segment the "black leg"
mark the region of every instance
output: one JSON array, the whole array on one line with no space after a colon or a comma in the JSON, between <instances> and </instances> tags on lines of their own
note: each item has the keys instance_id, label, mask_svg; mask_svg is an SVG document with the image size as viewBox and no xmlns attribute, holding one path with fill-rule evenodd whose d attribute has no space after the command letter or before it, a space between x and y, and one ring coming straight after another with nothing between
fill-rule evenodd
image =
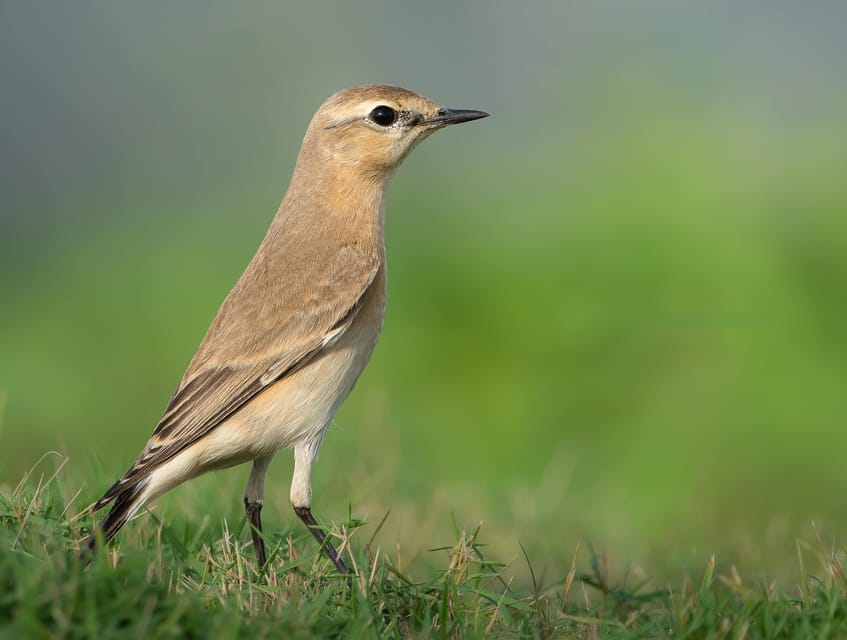
<instances>
[{"instance_id":1,"label":"black leg","mask_svg":"<svg viewBox=\"0 0 847 640\"><path fill-rule=\"evenodd\" d=\"M263 538L262 537L261 512L263 506L261 502L251 502L245 497L245 508L249 526L250 524L254 549L259 567L263 568L266 562L266 552Z\"/></svg>"},{"instance_id":2,"label":"black leg","mask_svg":"<svg viewBox=\"0 0 847 640\"><path fill-rule=\"evenodd\" d=\"M295 512L308 528L316 539L326 556L333 562L339 573L346 574L350 573L348 569L337 553L331 542L327 538L326 534L320 527L311 512L310 507L294 507Z\"/></svg>"}]
</instances>

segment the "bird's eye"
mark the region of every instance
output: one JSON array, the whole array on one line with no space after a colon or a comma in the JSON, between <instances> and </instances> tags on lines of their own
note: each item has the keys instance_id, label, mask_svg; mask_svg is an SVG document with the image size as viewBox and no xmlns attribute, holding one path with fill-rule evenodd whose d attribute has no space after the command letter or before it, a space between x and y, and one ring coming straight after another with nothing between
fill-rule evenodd
<instances>
[{"instance_id":1,"label":"bird's eye","mask_svg":"<svg viewBox=\"0 0 847 640\"><path fill-rule=\"evenodd\" d=\"M395 122L397 118L397 112L389 106L381 105L374 108L369 115L370 120L379 125L385 127L389 126Z\"/></svg>"}]
</instances>

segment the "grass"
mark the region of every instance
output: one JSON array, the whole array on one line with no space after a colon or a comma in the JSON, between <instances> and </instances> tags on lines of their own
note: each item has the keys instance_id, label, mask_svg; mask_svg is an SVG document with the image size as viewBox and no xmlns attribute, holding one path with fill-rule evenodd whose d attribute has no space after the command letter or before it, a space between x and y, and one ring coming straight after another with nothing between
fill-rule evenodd
<instances>
[{"instance_id":1,"label":"grass","mask_svg":"<svg viewBox=\"0 0 847 640\"><path fill-rule=\"evenodd\" d=\"M847 638L847 580L844 549L822 542L797 542L798 585L785 587L768 580L743 579L732 566L722 574L713 555L703 570L682 574L674 584L660 584L636 570L612 577L603 556L586 544L574 550L570 564L559 575L541 576L526 551L506 564L487 555L484 528L464 529L456 523L454 536L429 552L427 578L414 578L404 565L401 543L388 550L375 543L385 518L367 524L352 517L331 531L356 576L351 583L333 572L332 565L319 555L310 535L300 528L269 535L270 561L263 571L256 566L243 520L235 527L193 514L191 526L183 528L150 512L131 524L115 544L101 550L89 567L78 561L77 542L91 530L91 514L81 508L89 498L67 478L66 457L50 475L26 474L16 487L1 490L0 506L0 638L138 638L389 637L452 638L496 637L545 638Z\"/></svg>"}]
</instances>

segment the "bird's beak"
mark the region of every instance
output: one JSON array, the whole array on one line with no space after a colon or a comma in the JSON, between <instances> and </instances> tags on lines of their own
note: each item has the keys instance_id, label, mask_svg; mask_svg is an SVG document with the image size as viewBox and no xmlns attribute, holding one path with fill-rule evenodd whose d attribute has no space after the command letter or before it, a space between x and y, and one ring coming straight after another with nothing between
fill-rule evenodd
<instances>
[{"instance_id":1,"label":"bird's beak","mask_svg":"<svg viewBox=\"0 0 847 640\"><path fill-rule=\"evenodd\" d=\"M482 111L459 109L452 109L441 107L434 115L424 118L421 122L421 124L444 126L461 123L488 117L488 113Z\"/></svg>"}]
</instances>

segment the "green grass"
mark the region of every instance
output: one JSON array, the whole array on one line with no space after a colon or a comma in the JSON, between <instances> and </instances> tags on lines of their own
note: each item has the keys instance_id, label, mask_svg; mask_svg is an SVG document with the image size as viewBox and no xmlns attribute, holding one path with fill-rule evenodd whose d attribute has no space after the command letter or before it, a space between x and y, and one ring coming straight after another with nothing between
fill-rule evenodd
<instances>
[{"instance_id":1,"label":"green grass","mask_svg":"<svg viewBox=\"0 0 847 640\"><path fill-rule=\"evenodd\" d=\"M542 576L526 551L506 563L489 555L484 538L492 533L482 526L466 529L455 523L453 539L432 541L433 548L422 561L425 577L411 577L423 569L404 565L402 541L386 547L377 542L383 519L367 523L353 518L331 530L347 562L357 570L349 586L318 553L311 536L300 528L269 534L270 563L262 572L256 567L243 520L229 524L187 506L187 516L144 514L128 526L116 543L100 551L89 566L79 563L77 542L91 530L91 516L83 507L92 496L69 482L65 458L50 475L27 474L16 487L3 489L0 498L0 638L242 638L285 637L554 638L847 638L847 577L844 572L845 550L820 541L796 543L796 584L783 586L765 578L742 578L734 567L718 571L714 555L701 571L681 573L673 583L655 581L638 570L611 575L604 558L586 544L572 552L570 565Z\"/></svg>"}]
</instances>

